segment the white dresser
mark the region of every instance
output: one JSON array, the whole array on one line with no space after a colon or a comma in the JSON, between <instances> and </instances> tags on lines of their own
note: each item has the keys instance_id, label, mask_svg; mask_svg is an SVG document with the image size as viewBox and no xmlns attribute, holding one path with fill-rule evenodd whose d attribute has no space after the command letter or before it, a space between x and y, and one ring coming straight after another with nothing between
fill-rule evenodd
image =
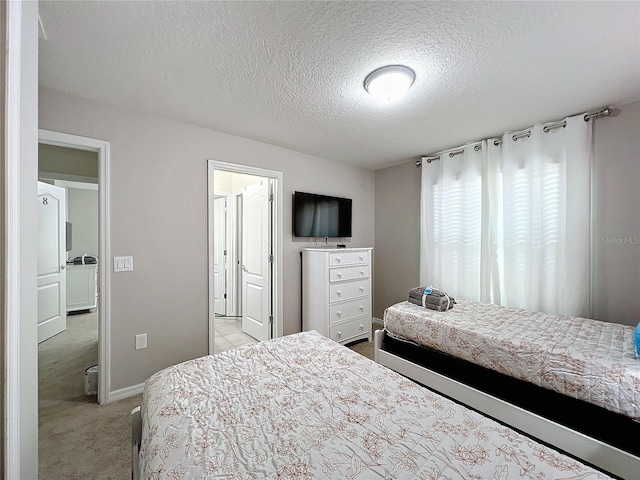
<instances>
[{"instance_id":1,"label":"white dresser","mask_svg":"<svg viewBox=\"0 0 640 480\"><path fill-rule=\"evenodd\" d=\"M340 343L344 344L363 339L371 339L371 260L372 248L307 248L302 250L302 327L303 331L314 330Z\"/></svg>"},{"instance_id":2,"label":"white dresser","mask_svg":"<svg viewBox=\"0 0 640 480\"><path fill-rule=\"evenodd\" d=\"M96 308L97 304L97 264L92 264L80 265L70 264L67 267L67 312L92 309Z\"/></svg>"}]
</instances>

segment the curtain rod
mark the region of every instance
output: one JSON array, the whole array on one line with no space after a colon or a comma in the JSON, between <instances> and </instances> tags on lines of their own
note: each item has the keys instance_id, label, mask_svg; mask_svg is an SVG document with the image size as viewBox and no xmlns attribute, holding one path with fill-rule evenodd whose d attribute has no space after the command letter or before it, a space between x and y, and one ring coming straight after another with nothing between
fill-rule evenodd
<instances>
[{"instance_id":1,"label":"curtain rod","mask_svg":"<svg viewBox=\"0 0 640 480\"><path fill-rule=\"evenodd\" d=\"M587 122L592 119L610 116L612 112L612 110L609 106L593 112L583 114L584 121ZM416 167L420 167L424 161L430 163L441 159L442 151L440 153L428 156L423 156L420 160L416 160ZM558 122L551 122L542 129L546 133L557 128L564 128L566 125L566 121L562 121ZM513 135L512 138L515 142L520 138L530 137L531 133L530 129ZM449 157L464 153L464 147L450 152ZM496 139L493 143L497 146L504 141L500 139ZM474 150L477 151L481 149L480 145L475 145Z\"/></svg>"}]
</instances>

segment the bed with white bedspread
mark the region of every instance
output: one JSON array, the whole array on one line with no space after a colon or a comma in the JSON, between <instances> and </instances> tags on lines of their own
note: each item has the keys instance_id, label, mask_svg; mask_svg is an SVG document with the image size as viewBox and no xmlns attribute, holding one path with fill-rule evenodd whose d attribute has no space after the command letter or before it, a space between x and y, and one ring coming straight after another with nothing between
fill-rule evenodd
<instances>
[{"instance_id":1,"label":"bed with white bedspread","mask_svg":"<svg viewBox=\"0 0 640 480\"><path fill-rule=\"evenodd\" d=\"M385 329L390 333L424 346L432 348L496 371L593 404L634 419L640 419L640 361L635 357L633 335L635 329L631 326L582 318L547 314L459 299L453 309L443 312L433 311L404 301L388 308L384 316Z\"/></svg>"},{"instance_id":2,"label":"bed with white bedspread","mask_svg":"<svg viewBox=\"0 0 640 480\"><path fill-rule=\"evenodd\" d=\"M384 331L376 332L376 361L455 399L623 477L640 478L640 446L637 441L640 435L640 361L635 356L633 336L634 328L630 326L574 317L559 316L458 299L452 309L440 313L405 301L386 308L384 315Z\"/></svg>"},{"instance_id":3,"label":"bed with white bedspread","mask_svg":"<svg viewBox=\"0 0 640 480\"><path fill-rule=\"evenodd\" d=\"M189 361L160 371L146 382L143 396L139 467L133 476L146 479L217 478L255 479L260 478L299 479L326 478L372 479L376 478L525 479L591 479L608 477L600 472L423 387L312 330Z\"/></svg>"}]
</instances>

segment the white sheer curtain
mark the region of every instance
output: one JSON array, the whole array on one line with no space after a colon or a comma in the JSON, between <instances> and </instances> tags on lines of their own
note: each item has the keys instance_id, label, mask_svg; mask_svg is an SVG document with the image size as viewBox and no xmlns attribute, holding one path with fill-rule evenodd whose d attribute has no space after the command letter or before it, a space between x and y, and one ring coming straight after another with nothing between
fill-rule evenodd
<instances>
[{"instance_id":1,"label":"white sheer curtain","mask_svg":"<svg viewBox=\"0 0 640 480\"><path fill-rule=\"evenodd\" d=\"M488 154L490 161L498 165L499 177L497 225L501 303L510 306L566 315L590 316L590 216L592 149L591 130L593 122L585 122L582 115L565 119L566 126L545 131L541 124L530 129L531 135L514 141L512 134L503 135L501 145L497 146L492 141L488 141Z\"/></svg>"},{"instance_id":2,"label":"white sheer curtain","mask_svg":"<svg viewBox=\"0 0 640 480\"><path fill-rule=\"evenodd\" d=\"M463 154L450 157L446 151L439 162L422 166L421 231L421 264L420 283L441 288L456 296L544 312L590 317L590 181L592 159L591 122L585 122L581 116L565 118L566 126L545 131L543 125L532 127L529 136L513 140L513 134L505 134L497 146L492 139L482 142L479 152L467 146Z\"/></svg>"},{"instance_id":3,"label":"white sheer curtain","mask_svg":"<svg viewBox=\"0 0 640 480\"><path fill-rule=\"evenodd\" d=\"M488 193L487 177L482 174L487 168L486 148L480 148L476 150L474 145L464 147L464 153L443 152L439 161L423 165L421 183L421 250L420 283L442 289L455 296L484 301L490 301L491 249L488 242L489 213L490 203Z\"/></svg>"}]
</instances>

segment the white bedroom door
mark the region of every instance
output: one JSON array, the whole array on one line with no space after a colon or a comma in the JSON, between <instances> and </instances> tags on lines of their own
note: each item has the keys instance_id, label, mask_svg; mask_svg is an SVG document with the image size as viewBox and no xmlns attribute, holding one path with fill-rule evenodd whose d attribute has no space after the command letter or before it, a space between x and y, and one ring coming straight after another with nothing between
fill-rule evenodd
<instances>
[{"instance_id":1,"label":"white bedroom door","mask_svg":"<svg viewBox=\"0 0 640 480\"><path fill-rule=\"evenodd\" d=\"M38 181L38 242L37 265L37 319L38 343L66 330L66 244L66 194L65 189L44 183Z\"/></svg>"},{"instance_id":2,"label":"white bedroom door","mask_svg":"<svg viewBox=\"0 0 640 480\"><path fill-rule=\"evenodd\" d=\"M214 313L217 315L227 315L227 248L226 244L227 206L227 197L217 197L214 200L214 283Z\"/></svg>"},{"instance_id":3,"label":"white bedroom door","mask_svg":"<svg viewBox=\"0 0 640 480\"><path fill-rule=\"evenodd\" d=\"M243 194L242 225L242 331L260 341L271 339L271 325L270 321L271 303L271 263L270 259L271 247L271 203L269 199L269 180L265 179L258 183L245 187Z\"/></svg>"}]
</instances>

